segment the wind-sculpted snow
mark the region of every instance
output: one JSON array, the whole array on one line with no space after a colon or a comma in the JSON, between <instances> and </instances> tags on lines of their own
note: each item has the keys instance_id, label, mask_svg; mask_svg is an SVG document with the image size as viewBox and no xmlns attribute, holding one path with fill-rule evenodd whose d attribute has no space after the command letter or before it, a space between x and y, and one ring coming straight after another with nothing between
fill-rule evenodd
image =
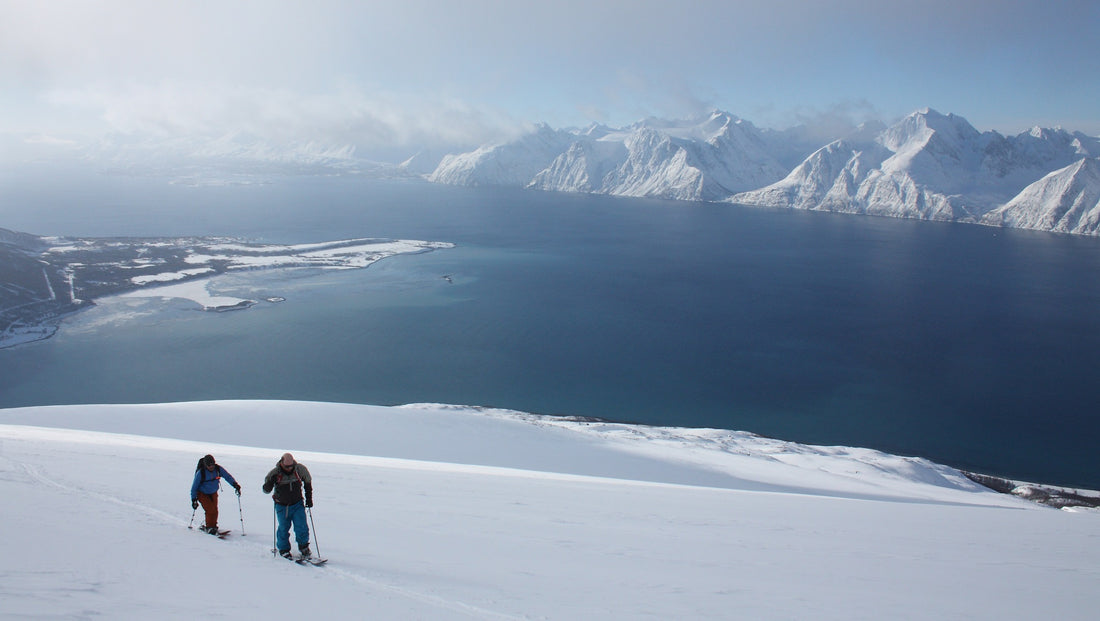
<instances>
[{"instance_id":1,"label":"wind-sculpted snow","mask_svg":"<svg viewBox=\"0 0 1100 621\"><path fill-rule=\"evenodd\" d=\"M447 156L430 177L431 181L464 185L507 185L546 190L699 201L726 201L742 204L919 219L1014 226L1093 235L1098 234L1088 222L1069 224L1046 217L1019 215L1049 211L1050 202L1074 202L1073 196L1052 197L1053 186L1040 193L1024 190L1044 176L1100 154L1100 138L1061 129L1034 128L1015 136L978 131L964 117L923 108L889 127L866 125L819 148L804 148L805 141L794 139L798 132L761 131L748 122L718 110L705 117L683 121L649 119L621 130L595 125L583 131L553 130L543 124L533 133L509 143L487 146L469 153ZM1098 189L1090 180L1081 177L1084 195ZM1011 203L1015 216L990 215ZM791 155L802 161L790 169Z\"/></svg>"},{"instance_id":2,"label":"wind-sculpted snow","mask_svg":"<svg viewBox=\"0 0 1100 621\"><path fill-rule=\"evenodd\" d=\"M0 410L0 489L9 536L0 559L0 618L193 619L196 615L240 619L326 616L335 619L882 619L1091 619L1097 607L1096 558L1100 551L1100 513L1090 510L1059 511L977 486L953 470L932 463L849 447L811 447L730 431L645 427L454 406L421 405L400 408L296 402L248 401L112 406L64 406ZM325 568L301 567L272 555L272 501L259 490L264 475L288 449L312 471L314 487L311 540L315 552L330 559ZM244 487L240 498L222 490L219 525L234 532L223 541L186 528L203 520L192 515L188 493L196 459L210 452Z\"/></svg>"}]
</instances>

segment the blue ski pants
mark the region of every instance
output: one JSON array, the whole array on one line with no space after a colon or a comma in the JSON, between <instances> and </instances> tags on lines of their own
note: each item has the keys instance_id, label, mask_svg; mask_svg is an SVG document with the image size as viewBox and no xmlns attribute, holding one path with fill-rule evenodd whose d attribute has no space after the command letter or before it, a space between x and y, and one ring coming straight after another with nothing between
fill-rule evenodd
<instances>
[{"instance_id":1,"label":"blue ski pants","mask_svg":"<svg viewBox=\"0 0 1100 621\"><path fill-rule=\"evenodd\" d=\"M293 505L286 505L274 504L274 508L277 522L276 533L276 548L281 551L290 549L289 534L292 524L294 529L297 544L300 550L309 544L309 531L307 523L307 516L303 502L299 502Z\"/></svg>"}]
</instances>

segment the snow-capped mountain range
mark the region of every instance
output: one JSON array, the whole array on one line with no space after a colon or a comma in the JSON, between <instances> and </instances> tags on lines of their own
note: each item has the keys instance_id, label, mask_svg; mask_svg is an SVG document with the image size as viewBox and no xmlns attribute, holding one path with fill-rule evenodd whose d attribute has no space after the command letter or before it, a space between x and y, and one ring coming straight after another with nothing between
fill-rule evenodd
<instances>
[{"instance_id":1,"label":"snow-capped mountain range","mask_svg":"<svg viewBox=\"0 0 1100 621\"><path fill-rule=\"evenodd\" d=\"M797 139L797 132L766 131L721 110L685 122L649 119L619 130L597 125L581 130L556 130L544 125L511 142L487 145L467 153L446 156L428 177L433 182L461 185L503 185L545 190L719 202L972 223L1100 235L1100 161L1100 138L1061 129L1036 128L1015 136L978 131L963 117L922 108L890 127L866 125L817 149ZM802 162L789 169L792 153Z\"/></svg>"},{"instance_id":2,"label":"snow-capped mountain range","mask_svg":"<svg viewBox=\"0 0 1100 621\"><path fill-rule=\"evenodd\" d=\"M673 122L649 119L623 129L594 125L582 131L555 130L544 124L516 140L508 143L487 145L468 153L446 156L430 177L431 181L461 185L519 185L543 190L598 193L622 196L657 197L685 200L724 200L734 192L759 187L781 177L786 170L778 160L779 145L769 143L763 132L748 122L721 112L715 112L707 118Z\"/></svg>"}]
</instances>

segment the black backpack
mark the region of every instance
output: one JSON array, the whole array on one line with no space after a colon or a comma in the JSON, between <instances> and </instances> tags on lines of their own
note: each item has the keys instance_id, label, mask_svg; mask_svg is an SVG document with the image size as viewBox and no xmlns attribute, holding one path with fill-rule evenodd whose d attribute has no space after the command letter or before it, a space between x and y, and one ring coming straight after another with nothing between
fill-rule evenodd
<instances>
[{"instance_id":1,"label":"black backpack","mask_svg":"<svg viewBox=\"0 0 1100 621\"><path fill-rule=\"evenodd\" d=\"M204 471L205 464L208 459L213 462L214 460L211 455L207 455L197 461L196 472ZM214 461L215 471L215 479L219 476L217 471L218 465ZM205 481L205 471L200 478L200 482Z\"/></svg>"}]
</instances>

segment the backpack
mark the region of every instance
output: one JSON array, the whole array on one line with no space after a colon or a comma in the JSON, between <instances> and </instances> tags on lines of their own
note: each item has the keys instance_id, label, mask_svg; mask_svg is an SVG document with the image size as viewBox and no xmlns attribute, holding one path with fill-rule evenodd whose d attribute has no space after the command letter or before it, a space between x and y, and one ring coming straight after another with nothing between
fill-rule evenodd
<instances>
[{"instance_id":1,"label":"backpack","mask_svg":"<svg viewBox=\"0 0 1100 621\"><path fill-rule=\"evenodd\" d=\"M198 460L195 472L197 473L201 471L200 482L201 483L206 481L204 463L209 457L212 462L213 460L212 456L208 455ZM218 465L214 462L215 468L213 474L215 479L220 479L220 474Z\"/></svg>"}]
</instances>

